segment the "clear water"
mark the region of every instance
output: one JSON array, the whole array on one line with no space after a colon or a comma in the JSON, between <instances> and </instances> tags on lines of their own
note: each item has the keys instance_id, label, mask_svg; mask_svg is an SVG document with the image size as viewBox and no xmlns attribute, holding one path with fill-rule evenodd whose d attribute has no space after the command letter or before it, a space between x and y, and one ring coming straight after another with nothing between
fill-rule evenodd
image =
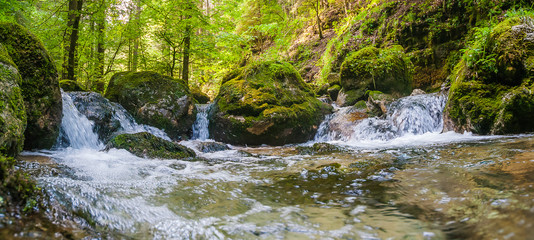
<instances>
[{"instance_id":1,"label":"clear water","mask_svg":"<svg viewBox=\"0 0 534 240\"><path fill-rule=\"evenodd\" d=\"M62 205L84 224L104 238L165 239L527 239L534 235L534 137L530 135L481 137L468 134L444 133L432 130L413 133L408 129L394 139L373 138L354 138L344 141L329 141L342 151L311 155L301 153L300 149L314 143L295 146L246 148L233 146L230 150L211 153L197 152L200 158L194 161L149 159L139 158L124 150L113 149L103 153L97 148L67 148L54 151L25 153L23 168L35 175L39 183L54 199L52 205ZM182 142L186 146L195 147L198 141Z\"/></svg>"}]
</instances>

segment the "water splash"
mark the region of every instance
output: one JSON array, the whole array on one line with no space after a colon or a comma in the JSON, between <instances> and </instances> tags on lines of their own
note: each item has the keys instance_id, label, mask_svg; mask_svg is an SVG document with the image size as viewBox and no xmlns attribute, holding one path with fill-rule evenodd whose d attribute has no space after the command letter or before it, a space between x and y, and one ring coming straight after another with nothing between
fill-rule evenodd
<instances>
[{"instance_id":1,"label":"water splash","mask_svg":"<svg viewBox=\"0 0 534 240\"><path fill-rule=\"evenodd\" d=\"M131 133L146 132L150 133L155 136L162 138L166 140L171 141L171 140L165 132L160 129L147 125L142 124L138 124L130 114L119 104L111 102L111 104L113 111L113 118L119 120L122 130L122 132L127 133Z\"/></svg>"},{"instance_id":2,"label":"water splash","mask_svg":"<svg viewBox=\"0 0 534 240\"><path fill-rule=\"evenodd\" d=\"M99 140L98 135L93 130L95 124L78 111L70 95L62 92L63 116L61 124L60 136L58 138L58 142L56 143L56 147L69 147L77 149L85 148L96 149L103 149L103 144Z\"/></svg>"},{"instance_id":3,"label":"water splash","mask_svg":"<svg viewBox=\"0 0 534 240\"><path fill-rule=\"evenodd\" d=\"M208 112L211 107L211 104L197 104L196 106L197 110L197 114L196 119L193 126L193 135L192 139L197 140L205 140L209 138L209 132L208 127L209 125Z\"/></svg>"},{"instance_id":4,"label":"water splash","mask_svg":"<svg viewBox=\"0 0 534 240\"><path fill-rule=\"evenodd\" d=\"M426 94L422 95L411 96L399 99L391 104L386 115L385 119L375 118L369 118L364 120L354 128L354 132L351 137L351 140L390 140L407 135L421 135L427 133L440 133L443 128L443 112L446 102L446 97L439 94Z\"/></svg>"},{"instance_id":5,"label":"water splash","mask_svg":"<svg viewBox=\"0 0 534 240\"><path fill-rule=\"evenodd\" d=\"M336 113L329 115L321 124L315 138L315 142L337 141L350 142L365 140L374 140L389 141L401 137L411 135L422 135L428 133L441 133L443 126L443 112L446 102L446 96L439 94L425 94L402 98L396 101L391 104L385 117L381 118L376 117L363 119L354 116L360 111L354 107L347 107L339 109Z\"/></svg>"}]
</instances>

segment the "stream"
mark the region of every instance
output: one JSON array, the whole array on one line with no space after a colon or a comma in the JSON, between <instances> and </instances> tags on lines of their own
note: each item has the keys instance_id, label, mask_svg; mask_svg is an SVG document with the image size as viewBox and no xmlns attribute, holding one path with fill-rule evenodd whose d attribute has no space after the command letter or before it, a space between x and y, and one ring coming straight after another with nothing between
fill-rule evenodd
<instances>
[{"instance_id":1,"label":"stream","mask_svg":"<svg viewBox=\"0 0 534 240\"><path fill-rule=\"evenodd\" d=\"M342 120L355 111L348 108L339 109L322 124L314 141L297 145L248 147L227 145L228 151L201 152L200 145L214 141L209 139L206 116L200 116L195 125L195 140L180 142L196 151L198 158L191 160L168 160L139 158L124 150L102 151L104 145L92 130L93 124L73 106L69 93L63 93L65 115L62 124L63 143L53 150L23 153L18 166L35 177L39 185L51 197L48 206L52 220L60 223L67 219L89 229L88 233L80 233L74 238L149 239L530 239L534 234L534 135L500 136L475 136L468 133L442 133L442 113L447 97L438 95L421 95L404 98L392 104L387 116L354 122ZM129 124L121 122L123 132L151 131L161 137L167 137L161 130L138 124L129 116L122 116ZM199 114L206 113L210 105L204 105Z\"/></svg>"}]
</instances>

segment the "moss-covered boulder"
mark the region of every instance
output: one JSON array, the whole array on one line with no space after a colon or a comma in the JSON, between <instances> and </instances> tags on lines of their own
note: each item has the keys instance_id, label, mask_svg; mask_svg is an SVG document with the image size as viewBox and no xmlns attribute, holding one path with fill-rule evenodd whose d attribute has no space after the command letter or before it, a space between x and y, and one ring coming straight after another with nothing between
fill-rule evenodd
<instances>
[{"instance_id":1,"label":"moss-covered boulder","mask_svg":"<svg viewBox=\"0 0 534 240\"><path fill-rule=\"evenodd\" d=\"M116 74L112 77L105 93L105 97L112 101L117 102L133 115L137 122L153 126L162 129L173 139L181 139L186 138L192 134L192 126L196 117L195 107L188 87L183 80L176 79L153 72L123 72Z\"/></svg>"},{"instance_id":2,"label":"moss-covered boulder","mask_svg":"<svg viewBox=\"0 0 534 240\"><path fill-rule=\"evenodd\" d=\"M193 97L196 101L197 103L201 104L205 104L209 103L211 99L210 98L207 94L201 91L200 88L196 87L192 87L194 88L191 88L191 93Z\"/></svg>"},{"instance_id":3,"label":"moss-covered boulder","mask_svg":"<svg viewBox=\"0 0 534 240\"><path fill-rule=\"evenodd\" d=\"M58 80L58 75L54 63L41 42L36 37L23 27L19 25L10 23L0 23L0 43L3 44L9 55L18 68L22 81L20 86L22 90L22 94L27 114L27 126L25 132L25 149L48 148L53 146L59 133L59 127L61 123L62 113L62 100Z\"/></svg>"},{"instance_id":4,"label":"moss-covered boulder","mask_svg":"<svg viewBox=\"0 0 534 240\"><path fill-rule=\"evenodd\" d=\"M220 91L210 112L210 138L227 143L257 145L263 144L280 145L307 141L313 137L325 114L331 111L330 106L323 103L316 98L311 88L304 82L299 74L291 64L282 62L259 62L234 71L224 79Z\"/></svg>"},{"instance_id":5,"label":"moss-covered boulder","mask_svg":"<svg viewBox=\"0 0 534 240\"><path fill-rule=\"evenodd\" d=\"M4 154L10 156L15 156L22 150L24 141L24 133L26 126L26 114L20 86L21 82L21 78L15 64L12 61L2 44L0 44L0 154Z\"/></svg>"},{"instance_id":6,"label":"moss-covered boulder","mask_svg":"<svg viewBox=\"0 0 534 240\"><path fill-rule=\"evenodd\" d=\"M447 130L466 131L471 131L478 134L499 134L518 133L534 131L534 126L531 121L534 117L534 27L530 18L510 18L493 27L476 29L474 37L461 60L455 68L451 80L451 85L446 112L448 120L453 123Z\"/></svg>"},{"instance_id":7,"label":"moss-covered boulder","mask_svg":"<svg viewBox=\"0 0 534 240\"><path fill-rule=\"evenodd\" d=\"M405 96L410 94L412 90L413 65L404 52L404 50L401 46L395 45L390 47L381 49L374 47L366 47L350 54L347 56L341 66L340 75L340 84L346 97L343 102L343 106L354 105L357 101L364 100L366 90L377 90L382 92L399 96Z\"/></svg>"},{"instance_id":8,"label":"moss-covered boulder","mask_svg":"<svg viewBox=\"0 0 534 240\"><path fill-rule=\"evenodd\" d=\"M128 134L122 134L115 137L108 143L106 149L108 150L112 148L124 149L139 157L167 159L178 159L194 157L196 156L194 151L184 146L163 139L146 132L140 132L142 133Z\"/></svg>"},{"instance_id":9,"label":"moss-covered boulder","mask_svg":"<svg viewBox=\"0 0 534 240\"><path fill-rule=\"evenodd\" d=\"M64 91L68 92L75 91L86 91L84 87L81 86L77 81L71 80L62 80L60 81L59 82L60 88Z\"/></svg>"}]
</instances>

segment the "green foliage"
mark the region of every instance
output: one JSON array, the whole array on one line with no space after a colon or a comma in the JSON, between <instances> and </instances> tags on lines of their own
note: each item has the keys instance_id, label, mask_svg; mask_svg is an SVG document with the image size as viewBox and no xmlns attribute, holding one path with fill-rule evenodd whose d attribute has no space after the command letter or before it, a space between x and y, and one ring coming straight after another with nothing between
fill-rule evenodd
<instances>
[{"instance_id":1,"label":"green foliage","mask_svg":"<svg viewBox=\"0 0 534 240\"><path fill-rule=\"evenodd\" d=\"M534 45L525 39L528 20L523 20L518 15L506 19L500 23L483 28L475 28L473 36L469 43L460 62L455 68L451 77L452 81L447 111L450 117L460 129L482 134L492 134L515 133L534 130L527 120L534 116L534 102L532 94L533 86L532 82L533 72L526 70L532 55L534 57Z\"/></svg>"}]
</instances>

